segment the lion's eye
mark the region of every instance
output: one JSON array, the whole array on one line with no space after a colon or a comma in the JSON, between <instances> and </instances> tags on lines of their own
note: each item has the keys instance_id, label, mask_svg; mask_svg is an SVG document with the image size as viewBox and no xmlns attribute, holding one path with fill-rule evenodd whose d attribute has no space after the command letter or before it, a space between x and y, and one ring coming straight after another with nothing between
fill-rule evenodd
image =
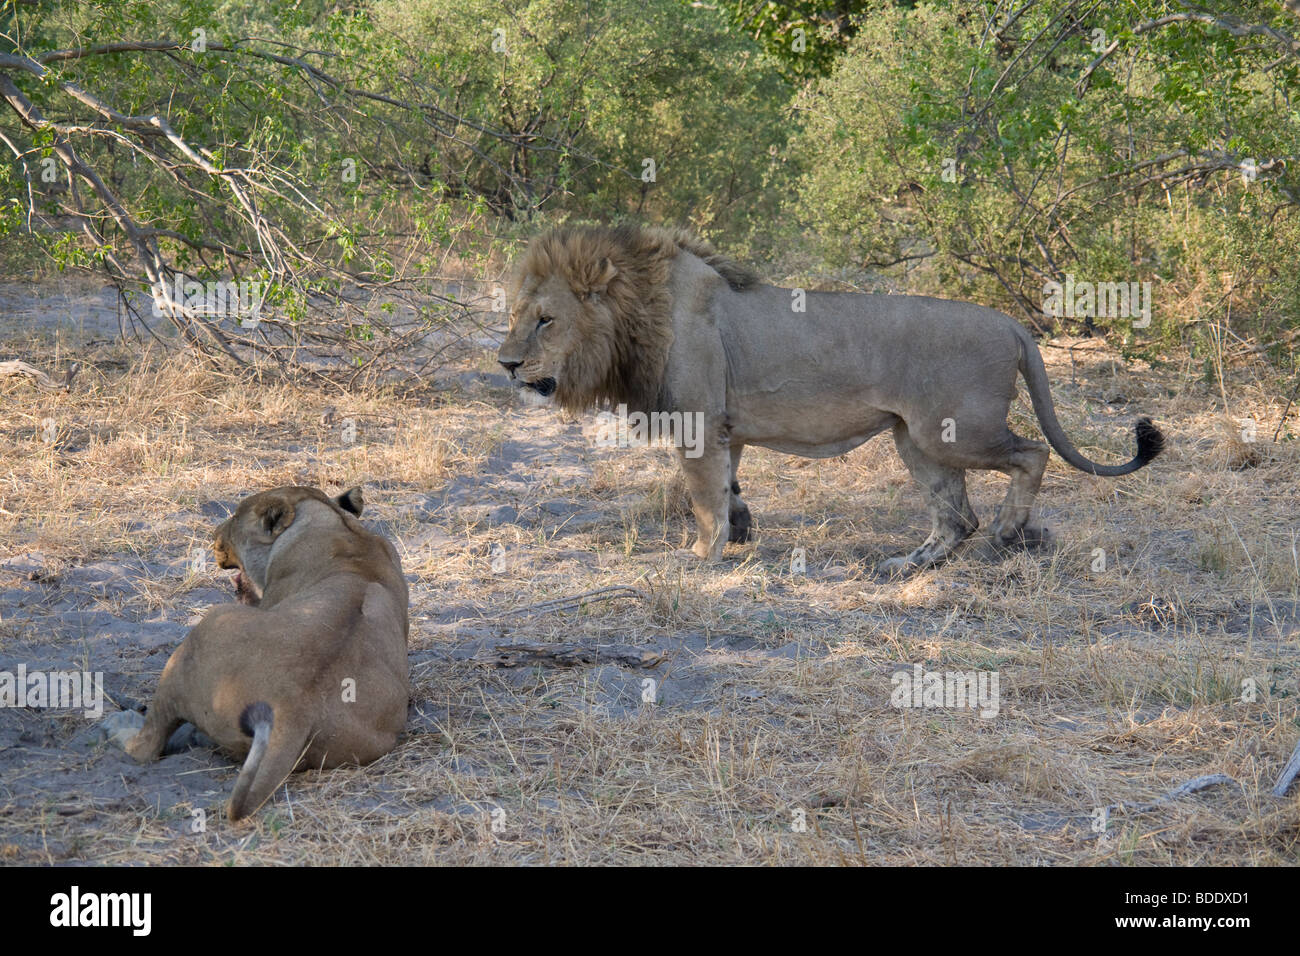
<instances>
[{"instance_id":1,"label":"lion's eye","mask_svg":"<svg viewBox=\"0 0 1300 956\"><path fill-rule=\"evenodd\" d=\"M552 322L552 318L548 316L541 316L538 321L538 328L544 328Z\"/></svg>"}]
</instances>

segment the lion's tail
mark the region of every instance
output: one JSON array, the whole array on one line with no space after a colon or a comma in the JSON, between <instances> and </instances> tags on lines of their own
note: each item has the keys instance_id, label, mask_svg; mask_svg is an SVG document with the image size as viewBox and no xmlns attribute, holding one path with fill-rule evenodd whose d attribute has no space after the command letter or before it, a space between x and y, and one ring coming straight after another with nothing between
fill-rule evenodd
<instances>
[{"instance_id":1,"label":"lion's tail","mask_svg":"<svg viewBox=\"0 0 1300 956\"><path fill-rule=\"evenodd\" d=\"M1037 345L1027 331L1016 323L1021 349L1019 369L1026 382L1034 410L1046 438L1062 459L1074 467L1087 473L1104 477L1122 476L1140 469L1159 455L1164 447L1164 436L1149 418L1143 417L1136 423L1135 432L1137 447L1136 456L1122 465L1102 465L1092 461L1081 454L1066 435L1056 415L1045 367Z\"/></svg>"},{"instance_id":2,"label":"lion's tail","mask_svg":"<svg viewBox=\"0 0 1300 956\"><path fill-rule=\"evenodd\" d=\"M295 767L301 755L303 741L291 738L284 727L277 729L272 707L267 702L259 701L244 708L239 720L240 731L253 740L228 804L228 813L231 820L238 820L256 811Z\"/></svg>"}]
</instances>

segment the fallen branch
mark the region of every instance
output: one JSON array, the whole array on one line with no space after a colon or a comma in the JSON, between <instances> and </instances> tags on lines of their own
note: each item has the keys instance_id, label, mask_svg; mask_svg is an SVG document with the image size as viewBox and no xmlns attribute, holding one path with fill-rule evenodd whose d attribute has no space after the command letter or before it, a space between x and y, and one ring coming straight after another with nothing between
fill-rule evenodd
<instances>
[{"instance_id":1,"label":"fallen branch","mask_svg":"<svg viewBox=\"0 0 1300 956\"><path fill-rule=\"evenodd\" d=\"M62 384L58 383L41 370L19 360L0 361L0 377L11 376L25 376L32 379L39 388L48 391L69 391L71 382L77 371L77 367L75 363L68 367Z\"/></svg>"},{"instance_id":2,"label":"fallen branch","mask_svg":"<svg viewBox=\"0 0 1300 956\"><path fill-rule=\"evenodd\" d=\"M1274 796L1281 797L1285 795L1292 782L1300 772L1300 743L1295 749L1280 775L1272 791Z\"/></svg>"},{"instance_id":3,"label":"fallen branch","mask_svg":"<svg viewBox=\"0 0 1300 956\"><path fill-rule=\"evenodd\" d=\"M666 657L662 652L628 645L584 645L572 643L513 643L497 645L495 652L482 652L473 659L480 663L491 664L498 668L543 665L566 667L594 665L598 663L612 663L627 667L646 668L657 666Z\"/></svg>"},{"instance_id":4,"label":"fallen branch","mask_svg":"<svg viewBox=\"0 0 1300 956\"><path fill-rule=\"evenodd\" d=\"M1231 784L1241 787L1237 780L1225 774L1213 774L1197 777L1182 784L1163 796L1147 803L1120 802L1107 806L1105 811L1123 810L1134 813L1144 813L1154 809L1163 804L1184 796L1216 785Z\"/></svg>"},{"instance_id":5,"label":"fallen branch","mask_svg":"<svg viewBox=\"0 0 1300 956\"><path fill-rule=\"evenodd\" d=\"M643 600L647 599L646 593L634 587L623 585L616 585L585 592L575 595L552 599L535 604L509 610L493 616L489 619L497 619L516 616L527 617L560 611L577 609L585 604L612 600L625 597Z\"/></svg>"}]
</instances>

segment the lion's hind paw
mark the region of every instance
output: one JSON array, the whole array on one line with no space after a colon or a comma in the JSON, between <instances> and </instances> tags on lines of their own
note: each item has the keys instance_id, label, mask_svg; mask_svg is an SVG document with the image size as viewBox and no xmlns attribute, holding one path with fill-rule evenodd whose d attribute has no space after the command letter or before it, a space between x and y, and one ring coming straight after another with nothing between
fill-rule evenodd
<instances>
[{"instance_id":1,"label":"lion's hind paw","mask_svg":"<svg viewBox=\"0 0 1300 956\"><path fill-rule=\"evenodd\" d=\"M1012 552L1023 551L1031 552L1051 549L1054 544L1054 535L1044 526L1027 525L1019 529L1006 533L990 535L981 549L985 557L994 559L1003 557Z\"/></svg>"}]
</instances>

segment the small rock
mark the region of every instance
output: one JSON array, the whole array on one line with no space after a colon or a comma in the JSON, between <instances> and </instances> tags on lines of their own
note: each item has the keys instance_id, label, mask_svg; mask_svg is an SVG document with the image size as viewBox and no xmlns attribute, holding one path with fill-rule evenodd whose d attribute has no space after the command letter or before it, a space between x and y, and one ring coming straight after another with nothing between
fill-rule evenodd
<instances>
[{"instance_id":1,"label":"small rock","mask_svg":"<svg viewBox=\"0 0 1300 956\"><path fill-rule=\"evenodd\" d=\"M124 750L127 744L142 728L145 718L143 714L132 710L123 710L110 715L97 722L92 729L94 733L92 739L98 742L107 742L120 749Z\"/></svg>"},{"instance_id":2,"label":"small rock","mask_svg":"<svg viewBox=\"0 0 1300 956\"><path fill-rule=\"evenodd\" d=\"M501 506L491 511L487 516L487 521L491 525L513 524L517 522L518 516L518 510L510 506Z\"/></svg>"}]
</instances>

